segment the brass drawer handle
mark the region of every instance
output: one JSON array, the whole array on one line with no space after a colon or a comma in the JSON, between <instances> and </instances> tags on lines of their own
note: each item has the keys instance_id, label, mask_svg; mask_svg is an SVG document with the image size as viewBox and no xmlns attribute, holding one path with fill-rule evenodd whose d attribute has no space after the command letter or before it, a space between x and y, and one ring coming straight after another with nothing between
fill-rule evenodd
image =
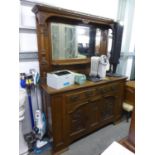
<instances>
[{"instance_id":1,"label":"brass drawer handle","mask_svg":"<svg viewBox=\"0 0 155 155\"><path fill-rule=\"evenodd\" d=\"M71 96L70 99L71 101L75 101L80 98L79 97L79 96Z\"/></svg>"},{"instance_id":2,"label":"brass drawer handle","mask_svg":"<svg viewBox=\"0 0 155 155\"><path fill-rule=\"evenodd\" d=\"M117 87L113 86L112 85L111 90L116 90L116 88Z\"/></svg>"},{"instance_id":3,"label":"brass drawer handle","mask_svg":"<svg viewBox=\"0 0 155 155\"><path fill-rule=\"evenodd\" d=\"M110 87L109 86L108 91L110 91L112 87Z\"/></svg>"},{"instance_id":4,"label":"brass drawer handle","mask_svg":"<svg viewBox=\"0 0 155 155\"><path fill-rule=\"evenodd\" d=\"M87 97L92 95L94 93L90 91L89 92L85 92L85 94Z\"/></svg>"},{"instance_id":5,"label":"brass drawer handle","mask_svg":"<svg viewBox=\"0 0 155 155\"><path fill-rule=\"evenodd\" d=\"M100 88L96 88L96 92L99 93L101 92Z\"/></svg>"},{"instance_id":6,"label":"brass drawer handle","mask_svg":"<svg viewBox=\"0 0 155 155\"><path fill-rule=\"evenodd\" d=\"M100 91L101 93L105 93L107 90L104 88L103 87Z\"/></svg>"}]
</instances>

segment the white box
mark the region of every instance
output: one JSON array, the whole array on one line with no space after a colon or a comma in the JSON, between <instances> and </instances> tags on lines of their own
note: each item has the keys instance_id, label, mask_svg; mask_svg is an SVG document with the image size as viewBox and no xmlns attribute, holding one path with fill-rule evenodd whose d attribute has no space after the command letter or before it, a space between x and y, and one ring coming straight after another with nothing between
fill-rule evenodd
<instances>
[{"instance_id":1,"label":"white box","mask_svg":"<svg viewBox=\"0 0 155 155\"><path fill-rule=\"evenodd\" d=\"M47 84L48 86L53 88L58 89L65 88L63 87L69 86L74 84L74 73L70 71L66 70L60 70L62 71L57 71L49 73L47 73Z\"/></svg>"}]
</instances>

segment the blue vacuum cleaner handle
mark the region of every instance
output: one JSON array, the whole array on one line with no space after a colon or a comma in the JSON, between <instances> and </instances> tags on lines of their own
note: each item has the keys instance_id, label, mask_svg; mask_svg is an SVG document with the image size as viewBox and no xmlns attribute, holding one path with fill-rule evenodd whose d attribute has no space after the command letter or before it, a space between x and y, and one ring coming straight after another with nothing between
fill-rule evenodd
<instances>
[{"instance_id":1,"label":"blue vacuum cleaner handle","mask_svg":"<svg viewBox=\"0 0 155 155\"><path fill-rule=\"evenodd\" d=\"M31 123L32 129L34 129L34 119L32 105L31 96L32 95L28 94L29 106L30 111Z\"/></svg>"}]
</instances>

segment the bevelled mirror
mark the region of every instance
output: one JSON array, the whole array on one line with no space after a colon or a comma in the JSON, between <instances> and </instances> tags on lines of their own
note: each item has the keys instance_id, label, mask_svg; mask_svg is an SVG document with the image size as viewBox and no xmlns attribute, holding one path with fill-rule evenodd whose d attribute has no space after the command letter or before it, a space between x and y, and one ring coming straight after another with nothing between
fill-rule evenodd
<instances>
[{"instance_id":1,"label":"bevelled mirror","mask_svg":"<svg viewBox=\"0 0 155 155\"><path fill-rule=\"evenodd\" d=\"M100 35L102 34L102 30L100 28L89 26L74 25L61 23L52 22L50 23L51 35L51 48L52 52L51 57L52 55L52 60L56 60L75 59L85 59L91 56L97 55L100 53L101 47L100 48L102 39L105 39Z\"/></svg>"}]
</instances>

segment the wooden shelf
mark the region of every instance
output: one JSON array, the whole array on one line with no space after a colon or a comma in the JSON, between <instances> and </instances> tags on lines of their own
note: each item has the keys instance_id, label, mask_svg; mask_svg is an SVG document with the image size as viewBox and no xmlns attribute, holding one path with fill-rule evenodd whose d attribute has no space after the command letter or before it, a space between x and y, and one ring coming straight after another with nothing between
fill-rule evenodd
<instances>
[{"instance_id":1,"label":"wooden shelf","mask_svg":"<svg viewBox=\"0 0 155 155\"><path fill-rule=\"evenodd\" d=\"M50 64L55 65L71 65L82 64L86 64L90 63L90 58L85 58L87 59L72 59L58 60L52 60L52 63Z\"/></svg>"}]
</instances>

